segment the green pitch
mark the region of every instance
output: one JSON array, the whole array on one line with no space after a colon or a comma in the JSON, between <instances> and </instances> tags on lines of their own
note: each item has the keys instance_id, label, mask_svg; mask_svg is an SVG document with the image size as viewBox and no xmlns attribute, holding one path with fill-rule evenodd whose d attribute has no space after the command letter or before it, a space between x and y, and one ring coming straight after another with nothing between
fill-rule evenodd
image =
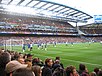
<instances>
[{"instance_id":1,"label":"green pitch","mask_svg":"<svg viewBox=\"0 0 102 76\"><path fill-rule=\"evenodd\" d=\"M60 56L61 57L61 61L64 65L64 67L71 65L73 65L78 69L79 64L81 63L85 64L90 72L93 71L94 68L97 67L101 68L102 70L102 44L98 43L91 43L89 46L89 43L81 43L79 44L74 44L73 46L70 44L67 45L67 46L64 44L57 44L57 46L55 47L51 46L53 45L48 45L47 48L47 50L42 49L38 49L36 44L35 46L34 44L33 49L32 51L28 51L26 48L26 51L24 53L30 53L34 55L33 57L38 57L43 60L47 59L45 58L50 58L55 59L56 56ZM18 50L15 50L23 53L21 49L21 47L18 47Z\"/></svg>"}]
</instances>

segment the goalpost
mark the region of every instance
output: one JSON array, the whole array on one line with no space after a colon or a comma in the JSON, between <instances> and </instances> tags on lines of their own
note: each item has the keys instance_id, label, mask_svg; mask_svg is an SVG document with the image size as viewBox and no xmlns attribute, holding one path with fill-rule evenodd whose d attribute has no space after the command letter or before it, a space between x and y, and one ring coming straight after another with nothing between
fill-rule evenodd
<instances>
[{"instance_id":1,"label":"goalpost","mask_svg":"<svg viewBox=\"0 0 102 76\"><path fill-rule=\"evenodd\" d=\"M4 41L4 46L5 50L9 50L12 51L17 50L21 50L22 52L22 47L24 43L23 39L9 39Z\"/></svg>"}]
</instances>

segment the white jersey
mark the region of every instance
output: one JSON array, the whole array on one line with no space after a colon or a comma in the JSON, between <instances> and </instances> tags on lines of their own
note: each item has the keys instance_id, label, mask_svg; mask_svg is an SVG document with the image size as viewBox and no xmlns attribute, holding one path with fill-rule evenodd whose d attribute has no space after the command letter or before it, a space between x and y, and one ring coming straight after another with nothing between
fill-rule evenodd
<instances>
[{"instance_id":1,"label":"white jersey","mask_svg":"<svg viewBox=\"0 0 102 76\"><path fill-rule=\"evenodd\" d=\"M32 47L32 44L30 44L30 47Z\"/></svg>"}]
</instances>

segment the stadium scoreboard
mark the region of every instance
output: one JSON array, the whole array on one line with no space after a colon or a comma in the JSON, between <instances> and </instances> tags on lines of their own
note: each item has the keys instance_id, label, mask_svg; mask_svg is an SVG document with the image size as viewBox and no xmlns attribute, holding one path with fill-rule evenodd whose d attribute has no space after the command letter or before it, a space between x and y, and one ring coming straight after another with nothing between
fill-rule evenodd
<instances>
[{"instance_id":1,"label":"stadium scoreboard","mask_svg":"<svg viewBox=\"0 0 102 76\"><path fill-rule=\"evenodd\" d=\"M94 15L94 23L102 23L102 15Z\"/></svg>"}]
</instances>

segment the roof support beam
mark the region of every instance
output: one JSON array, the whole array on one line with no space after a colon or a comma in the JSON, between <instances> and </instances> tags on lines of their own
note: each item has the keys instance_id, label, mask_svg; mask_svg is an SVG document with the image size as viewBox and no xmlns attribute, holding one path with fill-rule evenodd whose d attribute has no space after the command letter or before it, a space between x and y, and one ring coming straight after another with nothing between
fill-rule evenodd
<instances>
[{"instance_id":1,"label":"roof support beam","mask_svg":"<svg viewBox=\"0 0 102 76\"><path fill-rule=\"evenodd\" d=\"M87 16L82 16L78 18L80 18L80 19L85 17Z\"/></svg>"},{"instance_id":2,"label":"roof support beam","mask_svg":"<svg viewBox=\"0 0 102 76\"><path fill-rule=\"evenodd\" d=\"M19 5L24 1L26 0L22 0L16 5Z\"/></svg>"},{"instance_id":3,"label":"roof support beam","mask_svg":"<svg viewBox=\"0 0 102 76\"><path fill-rule=\"evenodd\" d=\"M26 6L27 6L34 0L32 0L25 5Z\"/></svg>"},{"instance_id":4,"label":"roof support beam","mask_svg":"<svg viewBox=\"0 0 102 76\"><path fill-rule=\"evenodd\" d=\"M39 9L40 9L48 4L49 3L47 3L43 5L38 8Z\"/></svg>"},{"instance_id":5,"label":"roof support beam","mask_svg":"<svg viewBox=\"0 0 102 76\"><path fill-rule=\"evenodd\" d=\"M12 0L6 5L8 5L14 0Z\"/></svg>"},{"instance_id":6,"label":"roof support beam","mask_svg":"<svg viewBox=\"0 0 102 76\"><path fill-rule=\"evenodd\" d=\"M32 6L33 7L34 7L42 2L40 2L39 0L39 2Z\"/></svg>"},{"instance_id":7,"label":"roof support beam","mask_svg":"<svg viewBox=\"0 0 102 76\"><path fill-rule=\"evenodd\" d=\"M83 15L83 13L80 14L75 16L76 17Z\"/></svg>"},{"instance_id":8,"label":"roof support beam","mask_svg":"<svg viewBox=\"0 0 102 76\"><path fill-rule=\"evenodd\" d=\"M71 15L69 14L75 11L73 11L63 14L66 15Z\"/></svg>"},{"instance_id":9,"label":"roof support beam","mask_svg":"<svg viewBox=\"0 0 102 76\"><path fill-rule=\"evenodd\" d=\"M65 7L56 11L57 12L58 12L64 9L65 9Z\"/></svg>"},{"instance_id":10,"label":"roof support beam","mask_svg":"<svg viewBox=\"0 0 102 76\"><path fill-rule=\"evenodd\" d=\"M72 9L68 9L68 10L61 12L63 14L68 11Z\"/></svg>"},{"instance_id":11,"label":"roof support beam","mask_svg":"<svg viewBox=\"0 0 102 76\"><path fill-rule=\"evenodd\" d=\"M45 9L46 10L53 6L54 6L54 4L50 6Z\"/></svg>"},{"instance_id":12,"label":"roof support beam","mask_svg":"<svg viewBox=\"0 0 102 76\"><path fill-rule=\"evenodd\" d=\"M92 17L88 17L88 18L83 19L86 20L87 20L91 18Z\"/></svg>"},{"instance_id":13,"label":"roof support beam","mask_svg":"<svg viewBox=\"0 0 102 76\"><path fill-rule=\"evenodd\" d=\"M68 11L69 11L69 9L62 12L60 12L56 15L62 14Z\"/></svg>"},{"instance_id":14,"label":"roof support beam","mask_svg":"<svg viewBox=\"0 0 102 76\"><path fill-rule=\"evenodd\" d=\"M80 12L76 12L69 15L72 16Z\"/></svg>"},{"instance_id":15,"label":"roof support beam","mask_svg":"<svg viewBox=\"0 0 102 76\"><path fill-rule=\"evenodd\" d=\"M58 6L54 8L49 11L52 11L56 9L60 7Z\"/></svg>"}]
</instances>

